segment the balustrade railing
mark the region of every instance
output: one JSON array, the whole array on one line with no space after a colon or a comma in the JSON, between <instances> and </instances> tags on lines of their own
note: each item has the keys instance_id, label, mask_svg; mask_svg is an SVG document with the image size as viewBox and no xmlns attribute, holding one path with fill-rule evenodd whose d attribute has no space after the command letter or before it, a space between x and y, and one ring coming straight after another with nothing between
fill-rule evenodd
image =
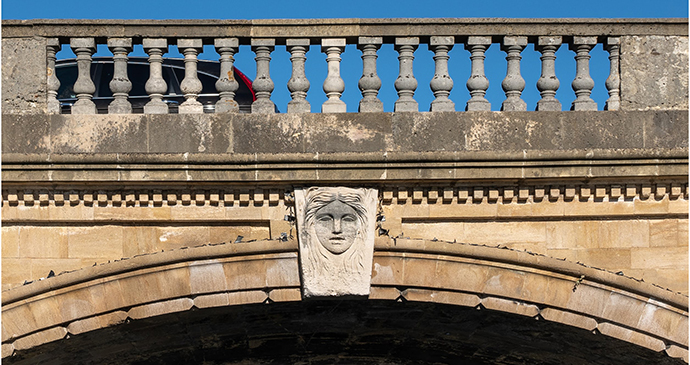
<instances>
[{"instance_id":1,"label":"balustrade railing","mask_svg":"<svg viewBox=\"0 0 690 365\"><path fill-rule=\"evenodd\" d=\"M133 86L126 65L134 45L141 45L148 56L150 72L144 87L150 99L143 109L144 114L167 114L170 106L162 99L168 87L161 74L162 56L174 44L184 56L184 78L180 84L185 100L179 107L178 113L203 113L204 109L197 99L202 87L197 75L197 59L205 44L214 46L219 55L219 78L215 85L219 94L214 113L237 113L240 109L234 99L239 84L232 75L235 57L240 51L240 45L249 45L255 56L256 76L252 84L255 99L251 105L251 113L273 113L277 110L271 96L276 87L287 88L291 96L286 113L302 113L312 111L307 94L323 92L310 87L322 80L309 80L305 74L306 55L311 46L320 46L326 57L325 64L313 66L328 69L322 90L327 98L320 108L323 113L345 113L346 105L341 96L346 88L360 88L359 112L383 112L383 104L377 95L383 84L377 72L378 53L382 45L391 44L397 53L398 63L384 67L397 67L399 74L393 85L398 95L393 107L395 112L438 111L488 111L492 108L486 94L489 84L485 71L486 50L493 44L499 44L508 63L501 85L506 96L501 105L502 111L560 111L563 107L555 95L562 85L555 73L556 50L566 44L572 52L576 66L572 88L576 97L569 110L597 110L597 104L591 97L594 81L590 74L590 51L598 44L602 44L609 54L610 71L605 83L609 96L603 109L615 110L621 107L621 37L653 35L687 36L687 24L676 20L591 20L557 19L553 20L459 19L343 19L334 20L198 21L82 21L75 25L67 25L65 21L3 21L3 37L45 36L47 73L46 84L47 110L52 113L61 112L57 95L59 82L55 76L55 56L61 44L68 44L76 55L78 75L73 87L77 99L71 109L72 114L93 114L97 112L92 100L95 88L90 72L93 55L98 44L106 44L113 54L114 70L109 86L113 96L107 112L114 114L131 113L132 109L127 96ZM541 67L541 76L535 84L542 98L534 105L528 105L521 96L527 81L521 76L522 54L529 43L541 54L541 64L528 67ZM434 97L430 105L419 105L414 94L420 86L413 72L414 57L430 57L414 52L422 43L427 45L435 64L429 87ZM362 75L357 85L346 85L341 74L340 62L353 53L343 54L347 45L355 45L361 52ZM287 84L277 85L271 76L271 57L277 45L284 45L290 56L292 75ZM468 51L471 67L469 80L452 80L449 70L449 53L458 44ZM450 93L457 84L464 81L470 96L469 100L451 100Z\"/></svg>"}]
</instances>

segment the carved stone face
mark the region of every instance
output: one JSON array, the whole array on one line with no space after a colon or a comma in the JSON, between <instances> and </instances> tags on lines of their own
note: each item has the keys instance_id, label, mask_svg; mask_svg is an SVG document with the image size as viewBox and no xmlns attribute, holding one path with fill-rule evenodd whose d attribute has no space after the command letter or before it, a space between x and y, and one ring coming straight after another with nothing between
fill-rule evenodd
<instances>
[{"instance_id":1,"label":"carved stone face","mask_svg":"<svg viewBox=\"0 0 690 365\"><path fill-rule=\"evenodd\" d=\"M348 250L353 244L361 227L355 211L353 208L346 204L336 200L323 207L316 212L315 219L315 229L316 235L320 243L329 251L334 254L340 254Z\"/></svg>"}]
</instances>

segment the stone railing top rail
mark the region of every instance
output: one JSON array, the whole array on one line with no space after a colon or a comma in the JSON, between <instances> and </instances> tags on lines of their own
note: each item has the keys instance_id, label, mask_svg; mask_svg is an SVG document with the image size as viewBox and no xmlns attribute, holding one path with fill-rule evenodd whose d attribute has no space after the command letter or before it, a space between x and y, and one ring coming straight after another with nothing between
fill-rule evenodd
<instances>
[{"instance_id":1,"label":"stone railing top rail","mask_svg":"<svg viewBox=\"0 0 690 365\"><path fill-rule=\"evenodd\" d=\"M37 36L63 37L209 37L228 36L237 37L244 43L251 37L284 38L292 37L307 38L312 37L407 36L517 35L528 36L560 35L597 36L653 35L688 36L688 18L630 19L527 18L523 19L497 18L400 18L368 19L268 19L246 20L125 20L103 19L56 19L2 20L2 38Z\"/></svg>"}]
</instances>

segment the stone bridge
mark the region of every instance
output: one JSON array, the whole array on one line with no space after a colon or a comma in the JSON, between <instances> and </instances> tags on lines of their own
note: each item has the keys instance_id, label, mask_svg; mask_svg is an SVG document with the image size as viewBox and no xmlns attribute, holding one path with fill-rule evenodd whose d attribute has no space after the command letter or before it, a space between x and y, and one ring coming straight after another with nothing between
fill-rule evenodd
<instances>
[{"instance_id":1,"label":"stone bridge","mask_svg":"<svg viewBox=\"0 0 690 365\"><path fill-rule=\"evenodd\" d=\"M54 20L2 21L2 359L12 364L89 363L114 364L172 363L227 364L268 363L675 364L688 363L688 31L686 19L331 19L313 20L196 21ZM324 295L310 289L313 273L306 248L315 226L306 217L312 187L337 193L371 191L373 201L359 213L357 238L337 238L366 248L363 277L337 269ZM175 44L185 56L184 101L175 115L160 107L160 90L147 86L152 105L141 114L131 113L127 96L129 79L124 66L132 47L143 46L151 63L150 84L156 84L160 55ZM197 100L197 53L211 44L219 51L221 76L233 68L234 56L251 46L256 55L255 99L245 114L233 99L238 83L231 77L218 79L215 113L204 113ZM110 47L116 63L109 113L96 115L89 66L97 45ZM56 97L55 54L69 44L77 55L79 75L73 87L78 100L65 115ZM347 45L358 45L362 61L360 112L349 114L341 97L344 83L338 67ZM486 49L500 45L507 57L502 111L491 111L483 65ZM392 45L400 55L394 64L377 64L399 69L394 112L385 112L377 95L383 81L376 74L378 49ZM417 84L411 65L420 43L434 52L433 103L421 107L414 97ZM535 83L543 98L529 107L520 95L526 84L520 73L521 53L530 44L541 54L542 77ZM272 100L271 55L283 48L291 55L292 78L284 86L292 93L290 102L277 108ZM450 100L455 70L448 68L449 50L460 45L469 51L469 100ZM310 44L327 54L324 70L322 106L311 105L305 96L311 93L305 70ZM573 105L563 105L555 96L560 86L554 54L566 44L575 60ZM602 44L610 55L606 81L590 78L589 51ZM610 97L600 105L590 96L594 85L604 82ZM365 280L365 295L351 289Z\"/></svg>"}]
</instances>

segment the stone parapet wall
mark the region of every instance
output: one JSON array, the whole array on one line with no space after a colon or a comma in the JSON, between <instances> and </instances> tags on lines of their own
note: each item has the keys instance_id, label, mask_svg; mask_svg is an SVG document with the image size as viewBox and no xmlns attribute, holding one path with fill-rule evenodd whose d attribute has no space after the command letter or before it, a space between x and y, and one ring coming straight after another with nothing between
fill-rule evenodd
<instances>
[{"instance_id":1,"label":"stone parapet wall","mask_svg":"<svg viewBox=\"0 0 690 365\"><path fill-rule=\"evenodd\" d=\"M619 150L643 150L637 156L654 156L688 148L688 113L682 110L660 111L558 112L471 112L299 114L258 115L254 114L150 115L34 115L2 114L2 144L3 160L46 160L48 156L55 162L64 154L82 154L84 160L95 159L86 154L113 154L100 159L104 160L143 158L152 154L179 154L177 162L191 161L198 155L218 155L235 161L253 163L261 160L290 161L293 154L358 153L378 153L381 157L366 157L387 161L396 160L396 154L435 151L446 155L433 155L428 159L485 160L497 159L504 153L514 153L513 159L534 158L596 158L600 153L609 154ZM152 160L173 163L173 158ZM219 164L223 158L205 160ZM43 155L27 159L23 154ZM247 157L232 157L239 154Z\"/></svg>"}]
</instances>

